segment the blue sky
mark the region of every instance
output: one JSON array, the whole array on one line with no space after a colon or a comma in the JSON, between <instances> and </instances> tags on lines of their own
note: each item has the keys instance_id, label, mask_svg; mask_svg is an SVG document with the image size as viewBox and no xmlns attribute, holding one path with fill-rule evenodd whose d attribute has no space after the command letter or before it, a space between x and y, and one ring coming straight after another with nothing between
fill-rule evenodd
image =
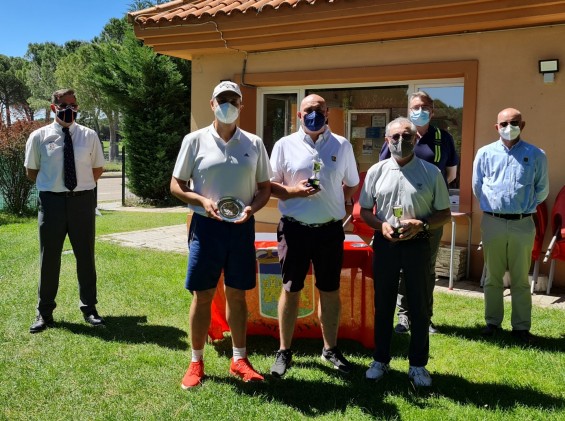
<instances>
[{"instance_id":1,"label":"blue sky","mask_svg":"<svg viewBox=\"0 0 565 421\"><path fill-rule=\"evenodd\" d=\"M100 33L110 18L122 18L127 12L133 0L75 0L63 2L59 1L54 2L41 0L3 0L0 9L0 54L9 56L24 57L29 43L53 42L61 45L70 40L76 40L89 41Z\"/></svg>"}]
</instances>

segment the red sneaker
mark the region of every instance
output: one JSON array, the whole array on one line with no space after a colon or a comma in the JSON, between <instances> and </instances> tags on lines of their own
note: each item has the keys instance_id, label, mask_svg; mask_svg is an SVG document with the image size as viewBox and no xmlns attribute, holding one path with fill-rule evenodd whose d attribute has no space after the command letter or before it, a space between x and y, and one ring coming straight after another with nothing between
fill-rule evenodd
<instances>
[{"instance_id":1,"label":"red sneaker","mask_svg":"<svg viewBox=\"0 0 565 421\"><path fill-rule=\"evenodd\" d=\"M200 385L204 376L204 365L203 360L196 362L191 362L182 380L181 387L186 390L187 389Z\"/></svg>"},{"instance_id":2,"label":"red sneaker","mask_svg":"<svg viewBox=\"0 0 565 421\"><path fill-rule=\"evenodd\" d=\"M232 357L230 368L230 373L235 376L240 377L243 381L247 382L252 381L263 381L264 377L257 372L256 372L247 358L240 359L235 362Z\"/></svg>"}]
</instances>

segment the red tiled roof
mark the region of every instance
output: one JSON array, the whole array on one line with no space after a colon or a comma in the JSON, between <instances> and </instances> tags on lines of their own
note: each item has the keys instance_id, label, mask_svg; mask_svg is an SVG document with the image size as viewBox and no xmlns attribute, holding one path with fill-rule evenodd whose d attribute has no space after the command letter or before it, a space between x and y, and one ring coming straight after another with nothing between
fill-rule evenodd
<instances>
[{"instance_id":1,"label":"red tiled roof","mask_svg":"<svg viewBox=\"0 0 565 421\"><path fill-rule=\"evenodd\" d=\"M235 13L251 13L258 14L267 9L277 10L283 8L295 8L301 4L314 6L317 3L334 3L339 0L175 0L170 2L135 12L129 13L130 19L142 26L162 23L171 24L186 22L193 19L208 18L215 17L219 15L231 15Z\"/></svg>"}]
</instances>

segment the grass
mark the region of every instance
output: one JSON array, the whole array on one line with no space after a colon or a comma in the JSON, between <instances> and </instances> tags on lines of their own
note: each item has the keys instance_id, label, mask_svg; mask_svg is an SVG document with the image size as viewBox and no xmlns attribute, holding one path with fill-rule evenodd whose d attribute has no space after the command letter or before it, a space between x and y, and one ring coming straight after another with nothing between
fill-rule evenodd
<instances>
[{"instance_id":1,"label":"grass","mask_svg":"<svg viewBox=\"0 0 565 421\"><path fill-rule=\"evenodd\" d=\"M84 324L78 310L74 260L70 254L63 255L60 287L55 314L58 327L36 335L28 334L36 302L38 263L37 224L35 218L10 218L0 216L0 330L0 420L52 420L81 419L104 420L158 419L223 420L298 420L312 418L327 420L363 420L376 419L403 420L508 420L565 420L564 311L534 308L534 332L542 337L536 347L521 347L507 333L493 340L483 340L478 334L483 312L483 300L442 293L436 293L434 320L443 333L430 337L431 357L429 365L434 384L430 391L414 391L408 383L406 358L409 336L394 334L392 372L379 383L364 381L364 372L371 359L371 351L352 341L341 341L340 345L356 366L350 376L339 375L320 360L321 340L296 340L293 346L297 353L294 366L282 380L268 378L264 384L243 384L227 375L231 346L229 339L205 346L207 381L197 390L183 391L179 386L189 359L188 310L190 295L184 289L186 256L179 254L133 249L98 241L96 254L99 282L99 310L107 319L107 329L94 329ZM184 214L106 212L97 221L98 235L159 226L184 223ZM268 371L278 344L273 337L249 337L248 346L254 366L263 373Z\"/></svg>"}]
</instances>

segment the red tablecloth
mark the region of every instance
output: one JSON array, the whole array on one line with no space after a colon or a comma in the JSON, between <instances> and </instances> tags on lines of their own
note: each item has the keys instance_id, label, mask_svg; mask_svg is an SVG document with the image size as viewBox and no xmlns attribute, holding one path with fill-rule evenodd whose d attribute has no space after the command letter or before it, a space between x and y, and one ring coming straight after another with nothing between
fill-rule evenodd
<instances>
[{"instance_id":1,"label":"red tablecloth","mask_svg":"<svg viewBox=\"0 0 565 421\"><path fill-rule=\"evenodd\" d=\"M338 337L356 340L368 348L374 347L373 323L374 319L374 307L373 302L374 292L372 280L372 249L356 236L347 235L344 244L344 260L342 266L340 295L342 307ZM267 335L279 338L277 314L277 306L282 286L277 253L277 242L262 234L258 234L255 242L258 258L257 270L258 274L257 287L247 292L248 314L247 334L252 335ZM294 337L301 338L321 338L321 330L317 314L318 293L314 285L313 276L309 273L301 297L301 302ZM230 331L225 316L225 297L222 278L219 283L212 305L212 318L209 333L211 340L223 339L223 333Z\"/></svg>"}]
</instances>

